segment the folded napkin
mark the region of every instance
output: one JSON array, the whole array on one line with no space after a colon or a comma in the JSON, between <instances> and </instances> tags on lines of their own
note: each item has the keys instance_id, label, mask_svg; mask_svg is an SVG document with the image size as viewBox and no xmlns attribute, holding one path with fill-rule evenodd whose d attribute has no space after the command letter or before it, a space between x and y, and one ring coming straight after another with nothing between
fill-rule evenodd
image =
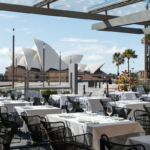
<instances>
[{"instance_id":1,"label":"folded napkin","mask_svg":"<svg viewBox=\"0 0 150 150\"><path fill-rule=\"evenodd\" d=\"M86 122L85 124L89 125L100 124L99 122Z\"/></svg>"}]
</instances>

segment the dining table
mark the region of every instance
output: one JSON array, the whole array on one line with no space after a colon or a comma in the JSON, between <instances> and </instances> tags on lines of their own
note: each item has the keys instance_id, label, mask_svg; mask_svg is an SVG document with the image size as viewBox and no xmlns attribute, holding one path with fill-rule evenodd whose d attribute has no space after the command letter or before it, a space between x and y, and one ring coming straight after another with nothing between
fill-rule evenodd
<instances>
[{"instance_id":1,"label":"dining table","mask_svg":"<svg viewBox=\"0 0 150 150\"><path fill-rule=\"evenodd\" d=\"M81 104L85 104L88 103L89 109L90 110L93 112L103 111L103 107L101 103L100 102L100 101L104 101L111 102L111 99L108 97L104 97L100 96L102 97L96 96L98 97L81 97L80 96L79 101Z\"/></svg>"},{"instance_id":2,"label":"dining table","mask_svg":"<svg viewBox=\"0 0 150 150\"><path fill-rule=\"evenodd\" d=\"M136 99L136 95L134 94L139 94L139 92L129 91L124 91L122 92L116 91L112 92L110 92L109 95L116 95L120 96L121 99L119 100L135 100Z\"/></svg>"},{"instance_id":3,"label":"dining table","mask_svg":"<svg viewBox=\"0 0 150 150\"><path fill-rule=\"evenodd\" d=\"M145 105L148 107L150 107L150 102L146 102L141 100L133 100L135 101L131 100L127 100L129 101L123 101L109 102L108 101L107 106L112 106L125 108L132 109L128 116L128 118L130 118L134 120L134 111L137 110L144 110L145 111L144 107L142 106Z\"/></svg>"},{"instance_id":4,"label":"dining table","mask_svg":"<svg viewBox=\"0 0 150 150\"><path fill-rule=\"evenodd\" d=\"M131 145L142 144L145 148L145 150L150 150L150 135L147 135L145 136L131 137L127 139L126 144L127 145Z\"/></svg>"},{"instance_id":5,"label":"dining table","mask_svg":"<svg viewBox=\"0 0 150 150\"><path fill-rule=\"evenodd\" d=\"M60 108L62 108L62 106L66 105L65 102L68 101L68 97L67 99L68 96L74 100L76 101L76 97L78 100L79 97L83 97L83 95L77 94L53 94L52 96L51 94L49 98L56 102L58 104L60 104Z\"/></svg>"},{"instance_id":6,"label":"dining table","mask_svg":"<svg viewBox=\"0 0 150 150\"><path fill-rule=\"evenodd\" d=\"M0 97L0 102L3 101L8 100L6 101L11 101L12 100L11 97Z\"/></svg>"},{"instance_id":7,"label":"dining table","mask_svg":"<svg viewBox=\"0 0 150 150\"><path fill-rule=\"evenodd\" d=\"M67 114L63 113L65 114L47 114L45 117L47 121L54 122L61 121L65 123L65 126L70 128L73 134L73 135L77 135L81 134L90 133L93 135L92 144L92 148L95 150L100 150L100 138L102 134L106 134L109 138L120 136L129 135L130 138L133 135L140 136L144 136L145 134L145 132L140 124L137 122L126 120L119 120L119 118L115 118L113 119L110 117L106 117L102 115L97 115L92 113L87 115L83 113L77 113Z\"/></svg>"},{"instance_id":8,"label":"dining table","mask_svg":"<svg viewBox=\"0 0 150 150\"><path fill-rule=\"evenodd\" d=\"M30 102L22 100L16 100L10 101L6 100L4 101L0 101L0 106L6 106L8 111L8 113L13 112L14 105L15 106L22 106L31 105L29 106L33 105L33 102Z\"/></svg>"},{"instance_id":9,"label":"dining table","mask_svg":"<svg viewBox=\"0 0 150 150\"><path fill-rule=\"evenodd\" d=\"M33 116L38 115L40 117L44 117L48 114L59 114L61 113L61 109L59 108L48 105L44 105L40 106L16 106L13 108L13 112L17 112L19 116L20 115L21 115L22 112L24 112L28 115L26 116ZM26 132L28 131L26 126L24 121L23 126L23 131Z\"/></svg>"}]
</instances>

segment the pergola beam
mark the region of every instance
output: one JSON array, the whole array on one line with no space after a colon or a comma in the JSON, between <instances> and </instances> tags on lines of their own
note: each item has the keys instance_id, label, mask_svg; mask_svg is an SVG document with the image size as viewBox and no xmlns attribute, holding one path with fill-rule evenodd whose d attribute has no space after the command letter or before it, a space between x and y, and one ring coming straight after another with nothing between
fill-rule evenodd
<instances>
[{"instance_id":1,"label":"pergola beam","mask_svg":"<svg viewBox=\"0 0 150 150\"><path fill-rule=\"evenodd\" d=\"M109 21L106 21L98 23L92 25L92 29L95 30L100 30L113 27L128 25L133 24L139 24L143 22L147 22L150 21L150 10L145 10L140 12L139 12L124 16L108 20Z\"/></svg>"},{"instance_id":2,"label":"pergola beam","mask_svg":"<svg viewBox=\"0 0 150 150\"><path fill-rule=\"evenodd\" d=\"M88 10L89 13L95 14L106 11L111 10L117 8L118 8L129 5L139 2L140 2L145 0L122 0L120 1L115 2L108 4L107 4L103 6L101 6Z\"/></svg>"},{"instance_id":3,"label":"pergola beam","mask_svg":"<svg viewBox=\"0 0 150 150\"><path fill-rule=\"evenodd\" d=\"M59 0L41 0L43 1L38 2L33 5L35 7L39 7L40 8L51 3L58 1Z\"/></svg>"},{"instance_id":4,"label":"pergola beam","mask_svg":"<svg viewBox=\"0 0 150 150\"><path fill-rule=\"evenodd\" d=\"M110 19L117 17L117 16L104 15L100 14L93 14L78 12L73 11L69 11L54 9L39 8L27 6L17 5L12 4L0 3L0 10L16 12L24 13L37 14L42 15L55 16L66 17L73 18L84 19L97 20L102 21Z\"/></svg>"},{"instance_id":5,"label":"pergola beam","mask_svg":"<svg viewBox=\"0 0 150 150\"><path fill-rule=\"evenodd\" d=\"M144 31L143 33L142 29L133 28L119 27L113 27L115 28L110 28L99 30L96 31L107 31L116 32L125 33L138 34L144 34Z\"/></svg>"},{"instance_id":6,"label":"pergola beam","mask_svg":"<svg viewBox=\"0 0 150 150\"><path fill-rule=\"evenodd\" d=\"M120 27L112 27L114 28L110 28L99 30L96 31L105 31L116 32L123 33L138 34L150 34L150 27L148 28L138 29L140 28L134 28Z\"/></svg>"}]
</instances>

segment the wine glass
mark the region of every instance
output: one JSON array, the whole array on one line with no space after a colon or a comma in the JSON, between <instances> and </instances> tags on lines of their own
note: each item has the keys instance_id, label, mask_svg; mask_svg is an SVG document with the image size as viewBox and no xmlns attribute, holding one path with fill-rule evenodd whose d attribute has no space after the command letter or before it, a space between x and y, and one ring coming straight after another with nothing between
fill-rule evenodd
<instances>
[{"instance_id":1,"label":"wine glass","mask_svg":"<svg viewBox=\"0 0 150 150\"><path fill-rule=\"evenodd\" d=\"M82 108L84 111L85 114L87 110L87 105L86 104L82 104Z\"/></svg>"},{"instance_id":2,"label":"wine glass","mask_svg":"<svg viewBox=\"0 0 150 150\"><path fill-rule=\"evenodd\" d=\"M71 114L71 110L73 109L73 107L72 103L68 103L67 107Z\"/></svg>"},{"instance_id":3,"label":"wine glass","mask_svg":"<svg viewBox=\"0 0 150 150\"><path fill-rule=\"evenodd\" d=\"M15 100L17 100L18 96L17 93L15 94L14 95Z\"/></svg>"},{"instance_id":4,"label":"wine glass","mask_svg":"<svg viewBox=\"0 0 150 150\"><path fill-rule=\"evenodd\" d=\"M109 116L110 117L112 115L113 111L112 106L108 106L107 109L107 113Z\"/></svg>"},{"instance_id":5,"label":"wine glass","mask_svg":"<svg viewBox=\"0 0 150 150\"><path fill-rule=\"evenodd\" d=\"M12 98L11 97L11 94L9 92L7 95L8 99Z\"/></svg>"},{"instance_id":6,"label":"wine glass","mask_svg":"<svg viewBox=\"0 0 150 150\"><path fill-rule=\"evenodd\" d=\"M134 101L136 98L135 94L133 92L132 97Z\"/></svg>"},{"instance_id":7,"label":"wine glass","mask_svg":"<svg viewBox=\"0 0 150 150\"><path fill-rule=\"evenodd\" d=\"M43 105L45 101L45 99L43 98L41 98L40 101L42 104Z\"/></svg>"}]
</instances>

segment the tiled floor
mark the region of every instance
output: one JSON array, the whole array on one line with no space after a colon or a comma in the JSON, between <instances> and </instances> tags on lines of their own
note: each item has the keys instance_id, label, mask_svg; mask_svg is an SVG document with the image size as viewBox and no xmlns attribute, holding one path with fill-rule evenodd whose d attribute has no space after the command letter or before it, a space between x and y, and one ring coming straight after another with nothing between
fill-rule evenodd
<instances>
[{"instance_id":1,"label":"tiled floor","mask_svg":"<svg viewBox=\"0 0 150 150\"><path fill-rule=\"evenodd\" d=\"M27 150L26 141L27 143L27 137L25 133L22 133L22 137L21 135L22 138L20 143L18 143L19 141L19 134L17 133L13 139L11 144L10 149L19 150ZM49 150L49 144L45 143L43 145L42 143L40 150ZM30 146L29 149L30 150L38 150L38 145L34 146Z\"/></svg>"}]
</instances>

